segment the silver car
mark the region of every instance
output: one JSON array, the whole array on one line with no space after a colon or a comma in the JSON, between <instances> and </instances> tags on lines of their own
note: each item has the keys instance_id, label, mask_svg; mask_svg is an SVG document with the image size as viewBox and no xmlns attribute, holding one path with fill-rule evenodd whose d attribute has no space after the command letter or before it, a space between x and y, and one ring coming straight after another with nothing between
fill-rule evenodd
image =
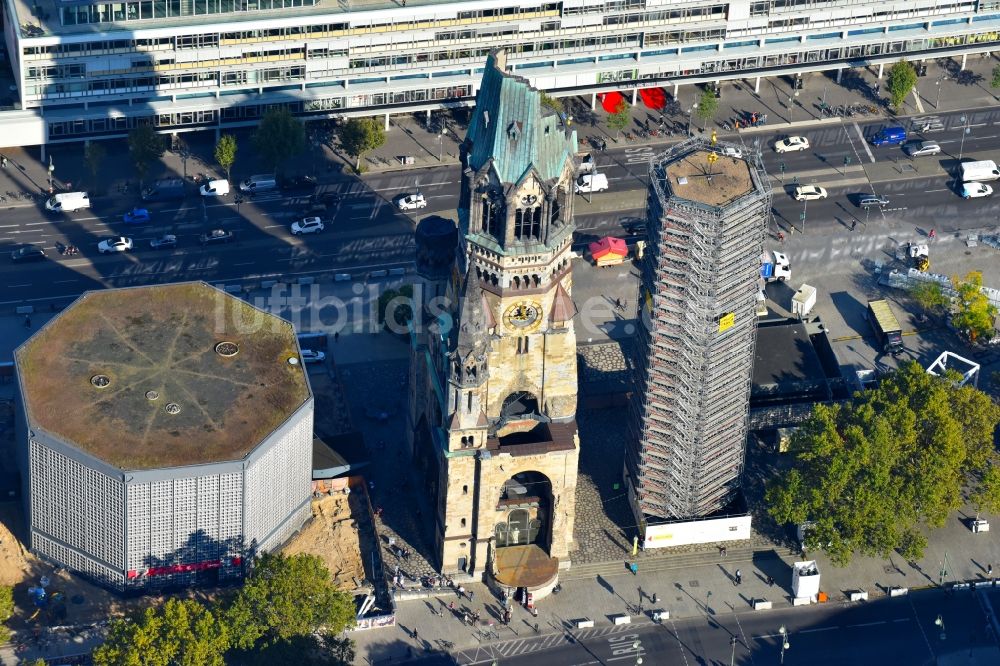
<instances>
[{"instance_id":1,"label":"silver car","mask_svg":"<svg viewBox=\"0 0 1000 666\"><path fill-rule=\"evenodd\" d=\"M940 154L942 150L939 144L933 141L918 141L906 145L904 149L908 156L912 157L931 156Z\"/></svg>"}]
</instances>

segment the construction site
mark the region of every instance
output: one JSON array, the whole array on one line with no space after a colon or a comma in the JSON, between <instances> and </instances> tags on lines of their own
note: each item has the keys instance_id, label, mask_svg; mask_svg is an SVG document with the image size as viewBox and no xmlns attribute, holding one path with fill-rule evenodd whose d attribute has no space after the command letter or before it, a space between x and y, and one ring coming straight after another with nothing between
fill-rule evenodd
<instances>
[{"instance_id":1,"label":"construction site","mask_svg":"<svg viewBox=\"0 0 1000 666\"><path fill-rule=\"evenodd\" d=\"M678 542L657 542L650 526L667 521L698 519L733 512L739 497L739 481L744 462L748 407L756 330L755 302L759 290L761 254L772 194L759 157L741 147L693 138L652 159L647 210L648 247L642 261L638 303L642 304L636 348L635 389L630 406L630 436L626 450L625 473L630 499L637 522L645 526L645 548L675 546ZM727 534L688 537L714 541Z\"/></svg>"}]
</instances>

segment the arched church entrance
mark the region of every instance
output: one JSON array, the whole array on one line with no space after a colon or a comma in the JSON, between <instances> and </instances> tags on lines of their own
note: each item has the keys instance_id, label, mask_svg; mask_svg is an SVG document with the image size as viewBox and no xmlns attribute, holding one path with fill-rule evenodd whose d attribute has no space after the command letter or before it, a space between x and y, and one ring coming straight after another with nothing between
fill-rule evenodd
<instances>
[{"instance_id":1,"label":"arched church entrance","mask_svg":"<svg viewBox=\"0 0 1000 666\"><path fill-rule=\"evenodd\" d=\"M499 506L504 511L494 529L495 543L497 548L535 544L547 552L551 544L551 526L553 500L551 483L545 475L534 471L518 473L506 481L502 488Z\"/></svg>"}]
</instances>

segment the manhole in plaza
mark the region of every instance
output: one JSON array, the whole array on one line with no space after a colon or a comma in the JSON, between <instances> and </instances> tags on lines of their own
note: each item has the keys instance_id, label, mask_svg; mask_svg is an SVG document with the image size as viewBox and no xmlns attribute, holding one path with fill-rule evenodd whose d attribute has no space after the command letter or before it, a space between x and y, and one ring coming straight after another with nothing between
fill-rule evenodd
<instances>
[{"instance_id":1,"label":"manhole in plaza","mask_svg":"<svg viewBox=\"0 0 1000 666\"><path fill-rule=\"evenodd\" d=\"M688 587L695 588L701 587L699 581L695 580L693 581L689 581L688 586Z\"/></svg>"},{"instance_id":2,"label":"manhole in plaza","mask_svg":"<svg viewBox=\"0 0 1000 666\"><path fill-rule=\"evenodd\" d=\"M101 374L92 376L91 381L92 385L98 388L105 388L110 385L111 381L109 376Z\"/></svg>"},{"instance_id":3,"label":"manhole in plaza","mask_svg":"<svg viewBox=\"0 0 1000 666\"><path fill-rule=\"evenodd\" d=\"M892 565L888 565L884 567L883 566L884 573L892 573L896 570L895 567L891 566Z\"/></svg>"}]
</instances>

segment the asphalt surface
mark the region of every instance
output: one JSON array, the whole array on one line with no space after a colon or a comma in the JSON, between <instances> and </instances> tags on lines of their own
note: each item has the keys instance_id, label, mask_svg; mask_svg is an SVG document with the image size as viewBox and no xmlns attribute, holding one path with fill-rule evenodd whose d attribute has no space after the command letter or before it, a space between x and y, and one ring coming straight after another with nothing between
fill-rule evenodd
<instances>
[{"instance_id":1,"label":"asphalt surface","mask_svg":"<svg viewBox=\"0 0 1000 666\"><path fill-rule=\"evenodd\" d=\"M73 297L87 289L197 279L219 282L344 270L361 277L367 271L412 263L412 231L418 218L435 212L451 217L458 201L459 175L456 165L376 175L358 179L342 174L319 190L345 195L341 203L329 209L326 231L316 235L292 237L288 226L309 208L307 197L270 193L236 205L232 196L219 200L201 200L195 195L182 202L151 204L152 221L142 225L124 225L121 216L138 202L136 196L114 192L94 199L92 209L51 217L38 202L8 201L0 226L0 256L24 243L40 244L49 256L45 262L13 265L4 255L0 261L0 288L6 289L2 304L31 303ZM943 146L943 155L908 160L899 147L874 148L861 141L887 122L862 119L796 128L794 132L810 139L810 150L777 156L770 146L787 131L762 130L731 137L748 145L759 139L766 167L774 185L774 234L791 226L808 231L872 224L895 215L926 229L961 226L980 227L1000 219L1000 206L996 197L966 201L955 195L952 176L960 152L964 158L987 158L1000 147L1000 113L999 109L939 115L945 129L926 135ZM598 156L599 168L610 177L610 191L576 199L577 241L583 243L608 233L621 234L630 223L642 218L648 159L664 146L638 146L621 142ZM115 234L134 238L136 251L114 255L98 255L97 242ZM796 183L826 186L830 198L803 204L792 200L791 191ZM409 213L399 212L391 202L397 195L420 190L428 200L428 208ZM235 231L235 243L201 247L198 236L215 227ZM889 196L890 204L883 210L864 211L855 205L858 195L875 192ZM179 236L176 250L150 250L148 240L167 233ZM80 255L64 256L59 250L66 244L80 248Z\"/></svg>"},{"instance_id":2,"label":"asphalt surface","mask_svg":"<svg viewBox=\"0 0 1000 666\"><path fill-rule=\"evenodd\" d=\"M966 591L949 595L940 590L929 590L869 603L819 605L770 611L718 612L708 598L704 617L624 626L602 626L592 629L575 629L518 639L479 649L466 650L449 657L432 658L426 662L467 664L516 663L520 666L573 666L622 664L631 666L641 656L644 664L742 664L865 665L959 663L995 663L1000 657L992 634L988 634L985 611L976 594ZM788 649L782 650L781 627L786 628ZM935 623L940 614L943 628Z\"/></svg>"}]
</instances>

